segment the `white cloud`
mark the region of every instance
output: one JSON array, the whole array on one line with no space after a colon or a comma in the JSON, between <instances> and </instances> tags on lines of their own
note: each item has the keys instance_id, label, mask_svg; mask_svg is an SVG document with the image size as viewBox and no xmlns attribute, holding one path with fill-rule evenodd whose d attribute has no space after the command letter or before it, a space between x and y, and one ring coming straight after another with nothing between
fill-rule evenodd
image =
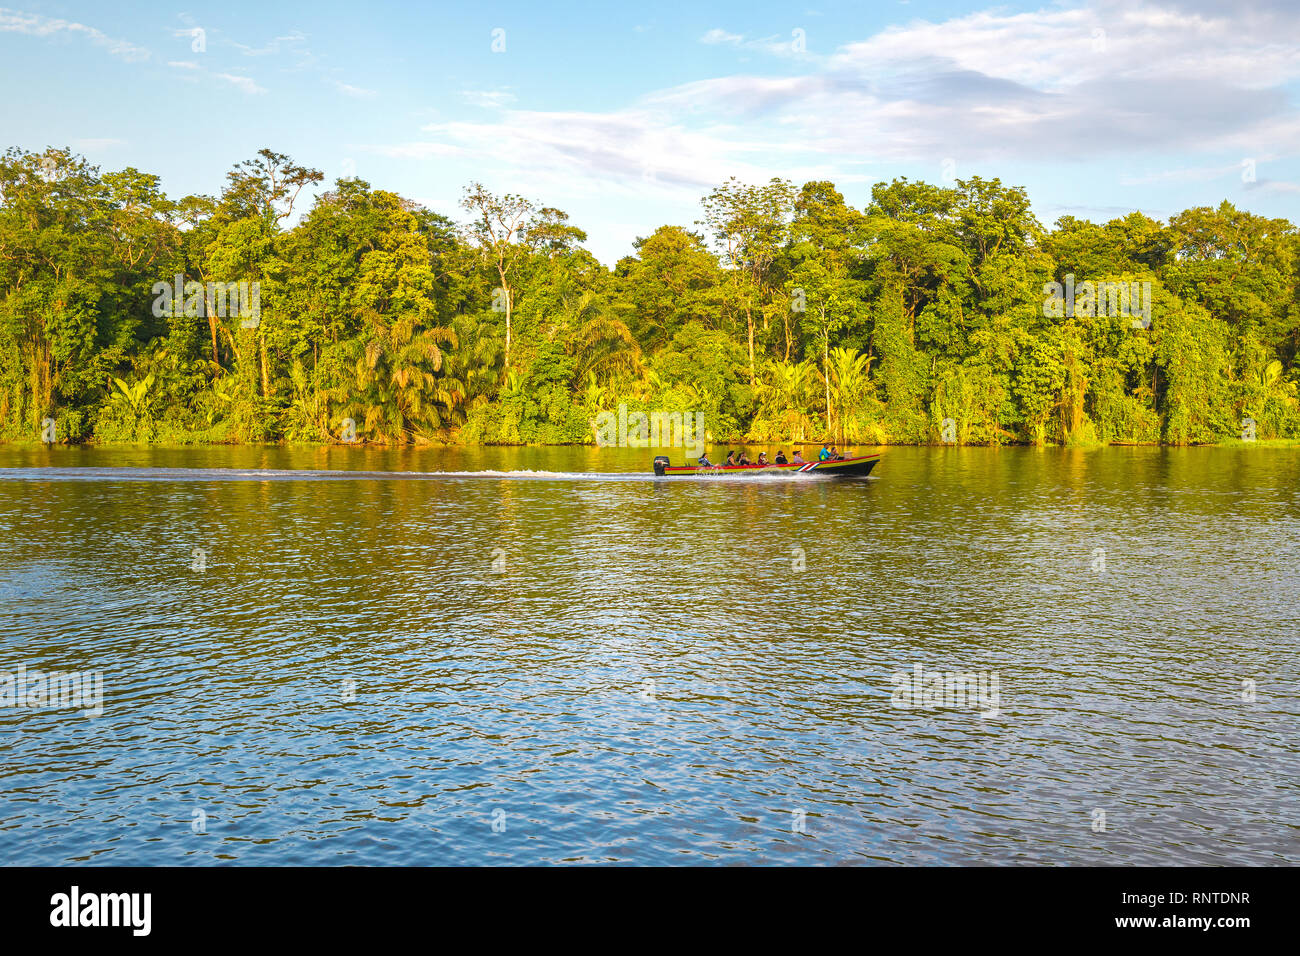
<instances>
[{"instance_id":1,"label":"white cloud","mask_svg":"<svg viewBox=\"0 0 1300 956\"><path fill-rule=\"evenodd\" d=\"M247 77L225 73L212 74L215 78L231 84L243 92L250 94L258 94L265 93L266 89L260 86L252 79Z\"/></svg>"},{"instance_id":2,"label":"white cloud","mask_svg":"<svg viewBox=\"0 0 1300 956\"><path fill-rule=\"evenodd\" d=\"M496 109L490 117L430 123L427 141L371 148L398 159L465 154L507 182L525 176L530 188L558 195L577 190L614 190L630 196L694 197L731 175L754 183L778 174L796 180L826 177L843 183L875 181L897 163L938 164L950 156L965 170L976 164L1039 163L1053 167L1103 156L1193 158L1184 167L1124 180L1127 185L1212 179L1239 170L1230 157L1285 157L1300 154L1300 117L1284 84L1300 78L1300 46L1279 39L1300 34L1300 11L1259 6L1226 14L1207 0L1190 0L1194 9L1174 9L1171 4L1134 10L1110 0L1088 6L1052 7L1031 14L985 11L934 23L918 20L884 30L776 75L742 74L687 82L607 112L509 109L504 91L464 91L465 100ZM715 28L701 37L703 43L740 48L767 43ZM1260 182L1253 189L1291 191L1288 183Z\"/></svg>"},{"instance_id":3,"label":"white cloud","mask_svg":"<svg viewBox=\"0 0 1300 956\"><path fill-rule=\"evenodd\" d=\"M358 87L344 83L335 81L334 85L338 91L346 95L359 98L368 98L377 95L377 91Z\"/></svg>"},{"instance_id":4,"label":"white cloud","mask_svg":"<svg viewBox=\"0 0 1300 956\"><path fill-rule=\"evenodd\" d=\"M1277 157L1270 155L1256 157L1248 157L1238 162L1196 167L1186 167L1163 170L1138 176L1124 176L1120 178L1120 184L1125 186L1146 185L1161 183L1186 183L1210 181L1228 176L1240 176L1247 163L1253 164L1265 162Z\"/></svg>"},{"instance_id":5,"label":"white cloud","mask_svg":"<svg viewBox=\"0 0 1300 956\"><path fill-rule=\"evenodd\" d=\"M446 157L460 155L465 151L456 145L436 142L415 142L397 145L365 145L358 147L359 151L400 159L426 159L432 157Z\"/></svg>"},{"instance_id":6,"label":"white cloud","mask_svg":"<svg viewBox=\"0 0 1300 956\"><path fill-rule=\"evenodd\" d=\"M1135 211L1139 212L1156 221L1167 221L1171 214L1167 210L1151 208L1136 208L1125 205L1107 205L1051 204L1040 206L1034 203L1034 211L1041 221L1050 225L1066 215L1095 222L1104 222L1125 217Z\"/></svg>"},{"instance_id":7,"label":"white cloud","mask_svg":"<svg viewBox=\"0 0 1300 956\"><path fill-rule=\"evenodd\" d=\"M1259 19L1233 14L1205 15L1175 10L1168 0L1163 4L1136 9L1115 0L1102 0L1094 5L1011 14L983 11L937 23L920 20L889 28L864 41L847 44L832 61L832 67L886 75L890 69L922 66L953 72L971 72L1048 91L1115 76L1164 78L1183 75L1204 82L1214 80L1252 89L1267 87L1296 76L1300 69L1300 47L1276 39L1293 31L1299 22L1293 13Z\"/></svg>"},{"instance_id":8,"label":"white cloud","mask_svg":"<svg viewBox=\"0 0 1300 956\"><path fill-rule=\"evenodd\" d=\"M60 19L56 19L6 8L0 8L0 32L10 32L37 37L49 37L64 34L84 37L94 44L107 50L110 54L128 62L146 61L150 56L149 50L126 41L112 38L95 28L76 22Z\"/></svg>"},{"instance_id":9,"label":"white cloud","mask_svg":"<svg viewBox=\"0 0 1300 956\"><path fill-rule=\"evenodd\" d=\"M501 108L508 105L516 100L515 95L505 90L463 90L460 94L465 100L473 105L488 108Z\"/></svg>"},{"instance_id":10,"label":"white cloud","mask_svg":"<svg viewBox=\"0 0 1300 956\"><path fill-rule=\"evenodd\" d=\"M1264 179L1251 183L1244 183L1246 189L1256 189L1266 192L1289 194L1300 194L1300 184L1288 181L1268 180Z\"/></svg>"},{"instance_id":11,"label":"white cloud","mask_svg":"<svg viewBox=\"0 0 1300 956\"><path fill-rule=\"evenodd\" d=\"M277 56L285 54L290 54L299 57L311 57L310 51L306 47L308 37L300 31L294 31L286 35L275 37L268 43L261 47L254 47L234 41L230 41L233 46L246 56Z\"/></svg>"},{"instance_id":12,"label":"white cloud","mask_svg":"<svg viewBox=\"0 0 1300 956\"><path fill-rule=\"evenodd\" d=\"M1133 9L1110 0L1093 5L1010 14L995 9L933 23L918 19L846 45L794 76L736 75L687 83L648 98L676 115L723 119L746 128L777 130L829 155L912 161L955 155L970 160L1049 161L1149 150L1232 150L1248 156L1268 148L1294 155L1300 148L1297 114L1283 85L1300 77L1300 45L1278 40L1300 33L1300 13L1283 5L1217 9L1205 2L1190 11L1164 6ZM749 44L740 36L711 30L711 43Z\"/></svg>"},{"instance_id":13,"label":"white cloud","mask_svg":"<svg viewBox=\"0 0 1300 956\"><path fill-rule=\"evenodd\" d=\"M748 180L766 179L774 173L764 164L773 147L762 139L752 139L725 125L692 130L673 122L671 115L646 107L606 113L505 110L488 122L454 121L429 124L422 129L438 138L425 143L372 148L394 158L424 158L431 155L462 155L475 158L476 163L515 181L524 174L532 190L554 197L602 190L641 198L648 194L692 202L715 184L733 174ZM799 161L800 144L784 146L782 175L824 178L835 171L828 165L810 165Z\"/></svg>"},{"instance_id":14,"label":"white cloud","mask_svg":"<svg viewBox=\"0 0 1300 956\"><path fill-rule=\"evenodd\" d=\"M787 38L777 35L761 38L748 38L742 34L731 33L719 28L709 29L701 38L699 42L710 45L723 45L746 50L755 50L775 56L787 56L798 53L807 55L803 30L793 32ZM796 34L799 38L799 47L796 49Z\"/></svg>"},{"instance_id":15,"label":"white cloud","mask_svg":"<svg viewBox=\"0 0 1300 956\"><path fill-rule=\"evenodd\" d=\"M237 74L213 72L206 70L197 61L168 61L167 66L174 69L185 71L181 74L188 82L196 82L201 78L209 78L234 87L247 94L262 94L268 91L251 78Z\"/></svg>"},{"instance_id":16,"label":"white cloud","mask_svg":"<svg viewBox=\"0 0 1300 956\"><path fill-rule=\"evenodd\" d=\"M708 31L701 37L700 42L713 45L722 44L737 46L744 42L744 35L731 33L718 28L715 28Z\"/></svg>"}]
</instances>

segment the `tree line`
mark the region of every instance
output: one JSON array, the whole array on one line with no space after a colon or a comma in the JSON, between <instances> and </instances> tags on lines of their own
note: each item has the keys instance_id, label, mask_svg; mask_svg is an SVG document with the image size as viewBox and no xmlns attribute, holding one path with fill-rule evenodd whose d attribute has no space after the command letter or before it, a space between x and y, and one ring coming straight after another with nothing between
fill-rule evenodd
<instances>
[{"instance_id":1,"label":"tree line","mask_svg":"<svg viewBox=\"0 0 1300 956\"><path fill-rule=\"evenodd\" d=\"M1223 204L1186 210L1163 224L1137 212L1101 225L1064 215L1049 230L1036 221L1025 190L976 177L941 186L901 179L876 185L865 208L851 207L831 182L722 183L702 199L698 222L656 228L610 269L583 247L587 235L563 211L518 194L494 194L476 182L463 191L460 223L358 178L339 179L302 209L322 174L269 149L232 167L218 196L167 197L158 177L133 168L104 173L67 149L8 150L0 161L0 438L114 442L592 443L599 414L614 409L702 413L717 441L877 443L1201 443L1242 435L1244 420L1259 439L1300 435L1296 358L1300 337L1296 227Z\"/></svg>"}]
</instances>

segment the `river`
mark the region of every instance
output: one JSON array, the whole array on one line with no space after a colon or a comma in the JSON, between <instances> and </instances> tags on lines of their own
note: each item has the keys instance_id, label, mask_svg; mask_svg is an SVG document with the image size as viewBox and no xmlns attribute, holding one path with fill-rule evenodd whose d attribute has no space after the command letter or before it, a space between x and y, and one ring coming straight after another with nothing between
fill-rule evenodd
<instances>
[{"instance_id":1,"label":"river","mask_svg":"<svg viewBox=\"0 0 1300 956\"><path fill-rule=\"evenodd\" d=\"M1300 862L1300 450L1277 448L890 448L870 479L652 479L647 451L621 449L57 448L0 446L0 672L64 672L102 678L100 707L0 706L0 860L10 864L518 864L617 862L647 864L1271 864ZM924 692L943 673L973 675L968 696Z\"/></svg>"}]
</instances>

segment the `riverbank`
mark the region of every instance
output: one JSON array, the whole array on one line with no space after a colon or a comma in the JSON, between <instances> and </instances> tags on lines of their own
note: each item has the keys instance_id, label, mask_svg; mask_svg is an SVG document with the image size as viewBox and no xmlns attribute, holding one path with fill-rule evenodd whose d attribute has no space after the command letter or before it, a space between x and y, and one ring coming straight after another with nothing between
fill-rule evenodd
<instances>
[{"instance_id":1,"label":"riverbank","mask_svg":"<svg viewBox=\"0 0 1300 956\"><path fill-rule=\"evenodd\" d=\"M171 441L163 442L109 442L89 441L73 443L63 442L48 443L32 439L0 439L0 446L121 449L146 448L382 448L390 449L487 448L582 448L601 449L600 445L580 443L424 443L402 444L360 441L352 442L314 442L288 441L260 443L246 442ZM1159 448L1220 447L1252 446L1257 447L1300 447L1300 438L1274 438L1245 441L1239 438L1226 438L1213 443L1168 444L1153 442L1044 443L1039 445L1021 442L1008 442L997 444L953 443L896 443L886 442L857 444L835 440L826 442L844 448L914 448L937 447L1001 448L1049 448L1078 449L1154 447ZM768 449L787 448L821 448L822 441L780 442L748 441L707 442L704 447L710 450L722 448ZM647 446L641 450L648 453L664 449Z\"/></svg>"}]
</instances>

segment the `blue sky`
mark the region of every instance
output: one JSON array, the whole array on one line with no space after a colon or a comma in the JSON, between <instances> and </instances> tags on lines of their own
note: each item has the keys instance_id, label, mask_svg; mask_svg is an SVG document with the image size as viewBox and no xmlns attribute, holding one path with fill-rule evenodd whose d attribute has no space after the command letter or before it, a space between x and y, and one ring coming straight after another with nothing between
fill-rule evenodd
<instances>
[{"instance_id":1,"label":"blue sky","mask_svg":"<svg viewBox=\"0 0 1300 956\"><path fill-rule=\"evenodd\" d=\"M460 190L471 179L565 209L590 235L589 247L607 264L630 252L633 239L664 223L693 224L701 195L731 174L745 181L832 179L854 206L865 206L873 183L903 176L935 182L976 174L1025 187L1046 225L1066 213L1102 221L1138 208L1161 219L1188 207L1229 201L1257 213L1300 221L1300 11L1287 1L1164 0L1139 6L1100 0L1043 4L865 3L516 4L282 3L231 1L216 4L40 2L0 8L0 146L70 146L107 171L130 165L159 174L170 195L219 191L228 167L266 145L334 177L354 174L457 218Z\"/></svg>"}]
</instances>

